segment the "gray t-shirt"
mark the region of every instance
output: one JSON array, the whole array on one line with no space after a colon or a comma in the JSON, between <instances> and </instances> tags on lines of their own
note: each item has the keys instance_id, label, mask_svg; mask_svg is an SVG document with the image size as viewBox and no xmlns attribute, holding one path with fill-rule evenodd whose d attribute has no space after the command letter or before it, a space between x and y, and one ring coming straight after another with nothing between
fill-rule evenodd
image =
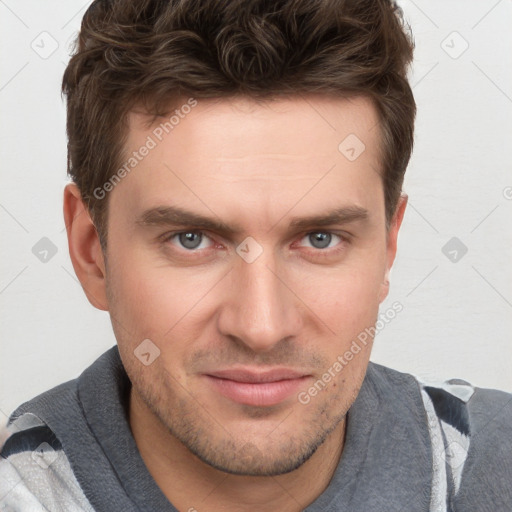
<instances>
[{"instance_id":1,"label":"gray t-shirt","mask_svg":"<svg viewBox=\"0 0 512 512\"><path fill-rule=\"evenodd\" d=\"M347 414L346 440L340 461L327 489L305 511L310 512L512 512L512 394L495 390L475 388L466 382L455 379L434 385L422 382L413 376L370 362L359 395ZM115 345L84 371L80 377L56 387L21 405L11 416L8 426L9 437L2 447L0 463L0 510L19 511L141 511L176 512L149 473L139 453L128 423L126 409L131 384L122 365ZM200 503L190 503L199 512L212 512Z\"/></svg>"}]
</instances>

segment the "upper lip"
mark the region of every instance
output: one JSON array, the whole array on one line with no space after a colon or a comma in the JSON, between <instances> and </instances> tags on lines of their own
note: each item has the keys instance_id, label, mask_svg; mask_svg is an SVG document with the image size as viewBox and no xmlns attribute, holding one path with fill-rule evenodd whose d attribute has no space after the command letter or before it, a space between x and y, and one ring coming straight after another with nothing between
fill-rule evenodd
<instances>
[{"instance_id":1,"label":"upper lip","mask_svg":"<svg viewBox=\"0 0 512 512\"><path fill-rule=\"evenodd\" d=\"M206 373L206 375L218 378L247 383L264 383L295 379L305 377L306 373L295 370L283 368L283 369L258 370L236 369L229 369Z\"/></svg>"}]
</instances>

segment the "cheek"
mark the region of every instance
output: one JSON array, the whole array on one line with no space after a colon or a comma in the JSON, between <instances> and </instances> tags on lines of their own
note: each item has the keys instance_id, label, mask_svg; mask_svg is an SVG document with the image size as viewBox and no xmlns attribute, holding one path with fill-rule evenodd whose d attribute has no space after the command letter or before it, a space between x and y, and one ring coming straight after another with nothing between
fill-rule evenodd
<instances>
[{"instance_id":1,"label":"cheek","mask_svg":"<svg viewBox=\"0 0 512 512\"><path fill-rule=\"evenodd\" d=\"M296 294L322 318L326 317L326 323L344 327L343 330L366 326L368 321L374 321L378 313L380 295L384 274L382 258L377 259L370 264L363 264L347 265L329 269L318 269L314 271L305 271L301 274L294 277ZM340 330L335 328L336 333Z\"/></svg>"},{"instance_id":2,"label":"cheek","mask_svg":"<svg viewBox=\"0 0 512 512\"><path fill-rule=\"evenodd\" d=\"M107 279L107 284L109 295L109 306L112 314L130 334L132 338L140 339L156 337L166 323L169 328L173 319L172 314L175 309L172 299L179 294L174 294L169 290L167 281L162 280L162 270L147 265L132 253L119 251L117 255L111 258L114 264L108 266Z\"/></svg>"},{"instance_id":3,"label":"cheek","mask_svg":"<svg viewBox=\"0 0 512 512\"><path fill-rule=\"evenodd\" d=\"M378 317L379 305L379 293L383 275L378 256L371 263L348 265L331 270L329 274L305 277L304 285L299 289L304 301L318 317L322 326L322 336L315 341L315 349L324 355L327 362L326 373L330 370L330 374L325 375L327 381L332 382L325 397L331 396L333 400L345 400L354 390L360 380L369 360L373 342L372 329Z\"/></svg>"},{"instance_id":4,"label":"cheek","mask_svg":"<svg viewBox=\"0 0 512 512\"><path fill-rule=\"evenodd\" d=\"M147 258L135 251L131 253L127 251L115 260L117 265L108 271L108 284L110 291L109 305L111 313L122 325L121 336L126 340L126 333L130 333L130 343L136 344L148 338L158 345L162 351L171 346L174 354L181 350L181 343L176 343L176 339L194 338L203 328L211 309L215 292L205 296L220 277L214 272L185 271L171 268L159 262L149 263ZM206 307L210 308L207 315Z\"/></svg>"}]
</instances>

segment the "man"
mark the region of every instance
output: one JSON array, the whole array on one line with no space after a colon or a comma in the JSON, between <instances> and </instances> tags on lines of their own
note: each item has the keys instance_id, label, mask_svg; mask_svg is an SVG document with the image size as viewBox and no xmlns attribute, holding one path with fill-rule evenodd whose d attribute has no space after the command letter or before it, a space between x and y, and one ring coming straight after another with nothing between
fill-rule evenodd
<instances>
[{"instance_id":1,"label":"man","mask_svg":"<svg viewBox=\"0 0 512 512\"><path fill-rule=\"evenodd\" d=\"M386 1L309 1L253 2L114 0L94 2L83 18L78 47L64 74L63 88L68 100L69 173L74 182L64 189L64 210L72 264L91 304L110 313L117 344L78 377L20 406L12 415L0 465L2 505L8 510L281 511L512 511L512 395L454 380L437 387L418 382L414 377L369 362L380 305L389 292L389 279L407 199L400 191L412 148L415 105L406 75L413 49L395 7ZM399 314L402 305L396 302L384 316Z\"/></svg>"}]
</instances>

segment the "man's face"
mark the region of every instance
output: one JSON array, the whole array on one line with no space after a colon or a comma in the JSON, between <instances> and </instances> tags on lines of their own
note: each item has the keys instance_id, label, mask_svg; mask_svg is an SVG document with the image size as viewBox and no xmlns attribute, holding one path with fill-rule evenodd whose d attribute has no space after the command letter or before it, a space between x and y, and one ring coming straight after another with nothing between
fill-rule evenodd
<instances>
[{"instance_id":1,"label":"man's face","mask_svg":"<svg viewBox=\"0 0 512 512\"><path fill-rule=\"evenodd\" d=\"M201 100L166 134L137 114L131 114L127 153L155 144L110 194L107 259L107 298L122 360L133 385L132 403L154 417L202 461L227 472L257 475L286 473L300 466L341 422L362 385L371 350L371 340L334 376L317 395L307 392L349 348L360 333L376 323L379 304L387 294L386 275L395 253L387 237L383 189L380 175L379 132L375 110L369 101L361 98L349 100L310 96L259 104L247 99ZM205 229L197 221L181 222L171 213L174 207L211 220ZM152 363L145 366L134 352L143 340L151 340L146 362L159 353ZM341 218L324 223L306 218L327 216L337 210Z\"/></svg>"}]
</instances>

